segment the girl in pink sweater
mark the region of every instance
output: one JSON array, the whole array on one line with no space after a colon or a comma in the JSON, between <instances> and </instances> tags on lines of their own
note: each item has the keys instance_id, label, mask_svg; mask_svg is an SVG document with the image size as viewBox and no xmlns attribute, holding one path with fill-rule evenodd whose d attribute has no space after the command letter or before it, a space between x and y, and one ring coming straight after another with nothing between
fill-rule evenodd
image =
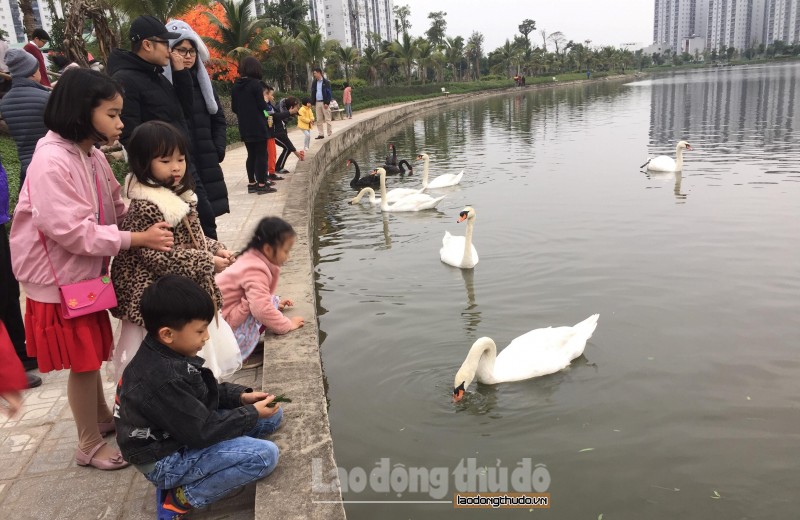
<instances>
[{"instance_id":1,"label":"girl in pink sweater","mask_svg":"<svg viewBox=\"0 0 800 520\"><path fill-rule=\"evenodd\" d=\"M216 275L216 282L222 294L223 299L222 316L233 329L238 341L243 360L250 356L258 343L261 332L267 330L279 335L285 334L304 325L304 319L300 317L287 318L281 311L294 305L292 301L274 296L278 281L281 267L288 259L291 249L295 242L296 233L288 223L277 217L265 217L258 223L253 237L245 250L230 267Z\"/></svg>"}]
</instances>

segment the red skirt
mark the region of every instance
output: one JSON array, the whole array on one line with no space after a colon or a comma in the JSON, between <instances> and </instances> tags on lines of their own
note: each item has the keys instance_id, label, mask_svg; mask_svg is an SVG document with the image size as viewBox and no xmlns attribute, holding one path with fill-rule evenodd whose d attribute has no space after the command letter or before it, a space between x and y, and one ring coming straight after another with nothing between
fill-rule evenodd
<instances>
[{"instance_id":1,"label":"red skirt","mask_svg":"<svg viewBox=\"0 0 800 520\"><path fill-rule=\"evenodd\" d=\"M70 319L63 318L60 304L38 302L27 298L26 303L25 321L26 343L28 356L37 358L40 372L45 373L53 370L70 369L76 372L86 372L99 370L103 361L107 361L110 356L113 340L109 316L106 310Z\"/></svg>"}]
</instances>

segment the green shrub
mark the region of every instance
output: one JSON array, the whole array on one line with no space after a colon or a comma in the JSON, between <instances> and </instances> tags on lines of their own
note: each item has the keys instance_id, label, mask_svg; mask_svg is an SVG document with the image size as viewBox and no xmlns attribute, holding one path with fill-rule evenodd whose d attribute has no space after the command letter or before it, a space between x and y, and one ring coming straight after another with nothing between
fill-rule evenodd
<instances>
[{"instance_id":1,"label":"green shrub","mask_svg":"<svg viewBox=\"0 0 800 520\"><path fill-rule=\"evenodd\" d=\"M367 87L367 82L360 78L352 77L349 81L350 86L354 89L359 89ZM345 89L343 85L345 81L344 79L336 79L330 81L332 90L341 90Z\"/></svg>"},{"instance_id":2,"label":"green shrub","mask_svg":"<svg viewBox=\"0 0 800 520\"><path fill-rule=\"evenodd\" d=\"M493 81L504 80L508 79L504 76L494 74L496 75L486 75L481 77L479 81Z\"/></svg>"}]
</instances>

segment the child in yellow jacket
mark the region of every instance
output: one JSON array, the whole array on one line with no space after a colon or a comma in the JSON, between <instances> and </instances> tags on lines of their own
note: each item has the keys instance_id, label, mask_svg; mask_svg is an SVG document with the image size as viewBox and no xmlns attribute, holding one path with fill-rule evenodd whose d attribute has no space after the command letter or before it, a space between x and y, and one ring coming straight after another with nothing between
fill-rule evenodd
<instances>
[{"instance_id":1,"label":"child in yellow jacket","mask_svg":"<svg viewBox=\"0 0 800 520\"><path fill-rule=\"evenodd\" d=\"M315 121L315 117L312 108L310 98L303 98L303 106L299 109L298 116L298 127L304 132L304 151L308 151L310 146L310 141L311 129Z\"/></svg>"}]
</instances>

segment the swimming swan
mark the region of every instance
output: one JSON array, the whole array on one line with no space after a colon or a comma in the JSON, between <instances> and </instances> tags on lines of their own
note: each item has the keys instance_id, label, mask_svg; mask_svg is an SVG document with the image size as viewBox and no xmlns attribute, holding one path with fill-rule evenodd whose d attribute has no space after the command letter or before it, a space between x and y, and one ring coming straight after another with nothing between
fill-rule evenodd
<instances>
[{"instance_id":1,"label":"swimming swan","mask_svg":"<svg viewBox=\"0 0 800 520\"><path fill-rule=\"evenodd\" d=\"M646 166L647 171L664 172L678 172L682 171L683 163L683 150L685 149L689 151L693 150L690 144L686 141L678 141L676 148L676 160L668 156L660 156L648 159L648 161L639 168L645 168Z\"/></svg>"},{"instance_id":2,"label":"swimming swan","mask_svg":"<svg viewBox=\"0 0 800 520\"><path fill-rule=\"evenodd\" d=\"M371 204L376 205L381 203L381 199L376 198L373 188L369 187L364 187L354 198L350 199L348 203L352 205L358 204L365 195L368 195L368 199Z\"/></svg>"},{"instance_id":3,"label":"swimming swan","mask_svg":"<svg viewBox=\"0 0 800 520\"><path fill-rule=\"evenodd\" d=\"M435 208L444 197L434 198L421 192L408 195L396 201L390 205L387 199L386 184L386 172L384 168L378 168L372 173L380 176L380 188L381 196L380 203L381 211L386 212L406 212L417 211Z\"/></svg>"},{"instance_id":4,"label":"swimming swan","mask_svg":"<svg viewBox=\"0 0 800 520\"><path fill-rule=\"evenodd\" d=\"M483 384L494 384L524 380L557 372L569 366L570 362L583 353L587 341L592 335L597 325L599 314L595 314L572 327L541 328L532 330L516 338L498 355L496 344L491 338L483 337L477 340L471 347L467 357L455 376L453 394L455 402L460 400L474 379Z\"/></svg>"},{"instance_id":5,"label":"swimming swan","mask_svg":"<svg viewBox=\"0 0 800 520\"><path fill-rule=\"evenodd\" d=\"M376 187L379 185L379 181L376 177L369 175L362 178L360 173L360 169L358 164L353 158L348 159L346 165L348 169L351 164L355 166L355 174L353 178L350 182L350 186L354 189L359 189L363 187L371 186Z\"/></svg>"},{"instance_id":6,"label":"swimming swan","mask_svg":"<svg viewBox=\"0 0 800 520\"><path fill-rule=\"evenodd\" d=\"M463 169L458 175L452 174L443 174L432 181L428 183L429 165L429 155L424 153L422 154L418 154L416 160L424 160L423 183L423 188L433 189L453 186L459 184L463 177L464 171Z\"/></svg>"},{"instance_id":7,"label":"swimming swan","mask_svg":"<svg viewBox=\"0 0 800 520\"><path fill-rule=\"evenodd\" d=\"M476 215L474 208L467 206L460 212L458 222L462 222L467 219L467 227L465 236L453 236L446 230L442 242L442 247L440 250L440 257L441 261L452 266L464 269L470 269L477 265L479 260L477 252L472 243L473 228Z\"/></svg>"}]
</instances>

